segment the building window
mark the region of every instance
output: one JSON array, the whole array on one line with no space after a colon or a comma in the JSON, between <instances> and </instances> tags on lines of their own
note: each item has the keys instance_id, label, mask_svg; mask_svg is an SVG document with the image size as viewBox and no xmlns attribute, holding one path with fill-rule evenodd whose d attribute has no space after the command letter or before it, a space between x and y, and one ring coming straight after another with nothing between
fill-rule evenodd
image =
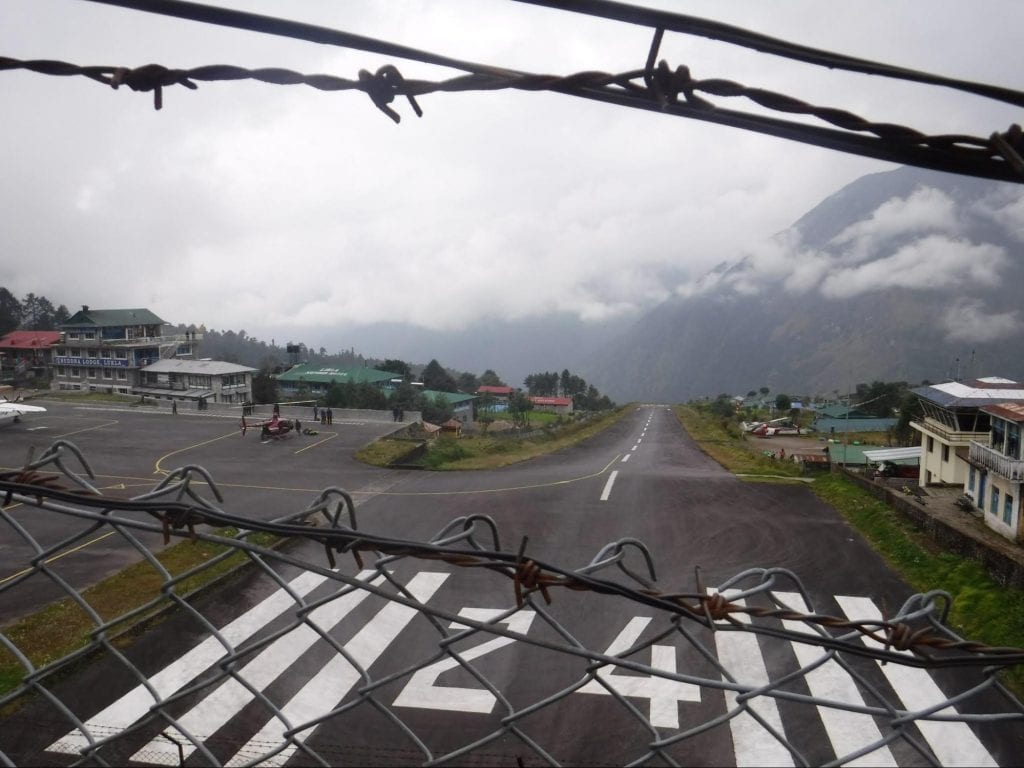
<instances>
[{"instance_id":1,"label":"building window","mask_svg":"<svg viewBox=\"0 0 1024 768\"><path fill-rule=\"evenodd\" d=\"M944 444L942 447L942 461L947 463L949 462L950 446Z\"/></svg>"},{"instance_id":2,"label":"building window","mask_svg":"<svg viewBox=\"0 0 1024 768\"><path fill-rule=\"evenodd\" d=\"M1003 522L1008 525L1012 525L1013 515L1013 511L1014 497L1007 493L1004 498L1003 517Z\"/></svg>"},{"instance_id":3,"label":"building window","mask_svg":"<svg viewBox=\"0 0 1024 768\"><path fill-rule=\"evenodd\" d=\"M1004 451L1005 430L1006 422L997 418L992 420L991 431L991 447L995 450L1001 453Z\"/></svg>"},{"instance_id":4,"label":"building window","mask_svg":"<svg viewBox=\"0 0 1024 768\"><path fill-rule=\"evenodd\" d=\"M1017 424L1008 424L1006 434L1006 455L1013 459L1020 459L1020 426Z\"/></svg>"},{"instance_id":5,"label":"building window","mask_svg":"<svg viewBox=\"0 0 1024 768\"><path fill-rule=\"evenodd\" d=\"M1000 493L997 487L993 486L991 489L990 506L989 510L991 514L996 515L999 511L999 499Z\"/></svg>"},{"instance_id":6,"label":"building window","mask_svg":"<svg viewBox=\"0 0 1024 768\"><path fill-rule=\"evenodd\" d=\"M927 449L929 453L934 452L934 440L932 436L928 436L927 441Z\"/></svg>"},{"instance_id":7,"label":"building window","mask_svg":"<svg viewBox=\"0 0 1024 768\"><path fill-rule=\"evenodd\" d=\"M80 378L81 374L79 368L75 367L71 367L71 376L74 378Z\"/></svg>"},{"instance_id":8,"label":"building window","mask_svg":"<svg viewBox=\"0 0 1024 768\"><path fill-rule=\"evenodd\" d=\"M127 375L126 371L119 369L117 372L117 376L118 380L126 380L127 376Z\"/></svg>"},{"instance_id":9,"label":"building window","mask_svg":"<svg viewBox=\"0 0 1024 768\"><path fill-rule=\"evenodd\" d=\"M976 479L976 470L972 465L969 470L968 485L968 490L972 493L974 492Z\"/></svg>"}]
</instances>

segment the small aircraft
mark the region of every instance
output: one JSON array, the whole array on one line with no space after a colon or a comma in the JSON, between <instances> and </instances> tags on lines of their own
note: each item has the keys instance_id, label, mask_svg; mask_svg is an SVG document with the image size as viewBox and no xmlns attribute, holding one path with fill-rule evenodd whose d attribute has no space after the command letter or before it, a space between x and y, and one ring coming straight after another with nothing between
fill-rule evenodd
<instances>
[{"instance_id":1,"label":"small aircraft","mask_svg":"<svg viewBox=\"0 0 1024 768\"><path fill-rule=\"evenodd\" d=\"M749 431L753 435L761 437L769 437L777 435L796 435L800 434L800 429L789 419L785 417L760 423L753 426Z\"/></svg>"},{"instance_id":2,"label":"small aircraft","mask_svg":"<svg viewBox=\"0 0 1024 768\"><path fill-rule=\"evenodd\" d=\"M46 412L46 408L39 406L35 406L27 405L19 401L10 401L5 397L0 397L0 424L7 423L16 423L20 421L21 416L30 413L41 413Z\"/></svg>"},{"instance_id":3,"label":"small aircraft","mask_svg":"<svg viewBox=\"0 0 1024 768\"><path fill-rule=\"evenodd\" d=\"M243 437L249 428L259 428L261 439L278 439L284 436L293 430L294 424L291 420L285 419L280 419L278 415L274 414L269 421L257 422L249 425L243 415L240 425Z\"/></svg>"}]
</instances>

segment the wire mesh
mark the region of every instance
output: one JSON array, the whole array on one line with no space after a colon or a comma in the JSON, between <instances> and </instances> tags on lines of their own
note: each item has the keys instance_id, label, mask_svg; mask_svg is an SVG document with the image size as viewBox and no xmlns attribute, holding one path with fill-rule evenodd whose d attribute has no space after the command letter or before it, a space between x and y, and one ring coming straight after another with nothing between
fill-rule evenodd
<instances>
[{"instance_id":1,"label":"wire mesh","mask_svg":"<svg viewBox=\"0 0 1024 768\"><path fill-rule=\"evenodd\" d=\"M626 538L608 544L575 569L532 560L525 540L514 553L502 549L497 525L485 515L459 516L426 541L379 537L360 530L350 494L328 487L308 508L265 524L239 520L223 512L215 479L199 466L180 467L142 495L115 500L94 489L89 463L73 443L58 441L23 469L0 477L6 550L25 553L20 571L0 582L0 606L22 589L62 596L55 605L63 622L78 613L84 643L49 655L27 645L24 623L9 620L0 635L8 691L0 697L0 760L7 765L144 763L173 765L394 764L858 764L997 764L987 743L993 733L1020 732L1024 709L1000 682L1000 671L1024 660L1024 651L964 641L945 624L950 598L939 592L915 595L885 619L868 597L836 596L837 612L822 611L795 573L755 567L712 587L677 594L657 590L653 563L642 541ZM60 572L61 555L107 533L133 549L155 581L150 597L138 605L110 607ZM223 548L204 563L175 572L161 558L166 543L181 539ZM63 519L59 540L43 540L14 508ZM234 573L197 590L194 580L221 572L235 557L243 562Z\"/></svg>"}]
</instances>

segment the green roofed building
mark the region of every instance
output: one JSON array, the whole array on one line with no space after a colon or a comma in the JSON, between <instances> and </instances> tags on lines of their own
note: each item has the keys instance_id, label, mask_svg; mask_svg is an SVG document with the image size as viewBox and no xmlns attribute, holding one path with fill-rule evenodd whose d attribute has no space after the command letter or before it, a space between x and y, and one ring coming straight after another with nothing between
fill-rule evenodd
<instances>
[{"instance_id":1,"label":"green roofed building","mask_svg":"<svg viewBox=\"0 0 1024 768\"><path fill-rule=\"evenodd\" d=\"M381 389L389 389L396 374L367 367L352 367L346 368L304 363L295 366L275 377L279 385L283 397L298 395L303 389L311 395L324 395L332 383L344 384L348 382L355 384L368 383Z\"/></svg>"},{"instance_id":2,"label":"green roofed building","mask_svg":"<svg viewBox=\"0 0 1024 768\"><path fill-rule=\"evenodd\" d=\"M467 423L473 420L473 403L478 397L473 394L467 394L456 392L451 392L431 390L422 390L421 394L430 400L434 400L439 396L443 398L453 409L454 417L463 423Z\"/></svg>"}]
</instances>

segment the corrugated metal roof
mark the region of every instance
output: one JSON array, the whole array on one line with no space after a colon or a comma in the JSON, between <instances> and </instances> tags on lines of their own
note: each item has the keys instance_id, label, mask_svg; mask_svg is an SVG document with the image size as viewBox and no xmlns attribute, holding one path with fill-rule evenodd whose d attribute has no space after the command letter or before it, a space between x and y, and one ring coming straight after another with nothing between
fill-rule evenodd
<instances>
[{"instance_id":1,"label":"corrugated metal roof","mask_svg":"<svg viewBox=\"0 0 1024 768\"><path fill-rule=\"evenodd\" d=\"M60 342L60 331L13 331L0 338L0 348L11 349L36 349L50 347Z\"/></svg>"},{"instance_id":2,"label":"corrugated metal roof","mask_svg":"<svg viewBox=\"0 0 1024 768\"><path fill-rule=\"evenodd\" d=\"M70 317L66 323L61 324L60 328L77 327L102 327L144 325L162 325L167 323L148 309L142 308L103 310L84 308Z\"/></svg>"},{"instance_id":3,"label":"corrugated metal roof","mask_svg":"<svg viewBox=\"0 0 1024 768\"><path fill-rule=\"evenodd\" d=\"M512 386L480 385L477 390L477 394L489 394L510 395L512 391Z\"/></svg>"},{"instance_id":4,"label":"corrugated metal roof","mask_svg":"<svg viewBox=\"0 0 1024 768\"><path fill-rule=\"evenodd\" d=\"M1001 403L996 405L983 406L981 410L1007 420L1017 422L1024 421L1024 403Z\"/></svg>"},{"instance_id":5,"label":"corrugated metal roof","mask_svg":"<svg viewBox=\"0 0 1024 768\"><path fill-rule=\"evenodd\" d=\"M571 406L573 402L572 398L564 397L542 396L533 396L528 399L535 405L556 406L564 407Z\"/></svg>"},{"instance_id":6,"label":"corrugated metal roof","mask_svg":"<svg viewBox=\"0 0 1024 768\"><path fill-rule=\"evenodd\" d=\"M142 369L147 372L162 373L177 373L215 375L222 375L257 371L258 369L224 361L204 360L161 359Z\"/></svg>"},{"instance_id":7,"label":"corrugated metal roof","mask_svg":"<svg viewBox=\"0 0 1024 768\"><path fill-rule=\"evenodd\" d=\"M920 459L922 452L922 447L920 445L912 447L879 449L875 450L867 450L863 451L864 456L871 461L893 461L913 459Z\"/></svg>"},{"instance_id":8,"label":"corrugated metal roof","mask_svg":"<svg viewBox=\"0 0 1024 768\"><path fill-rule=\"evenodd\" d=\"M366 367L356 367L346 368L316 365L307 363L302 363L274 377L279 381L290 383L297 383L301 380L312 382L329 384L333 381L340 383L350 382L357 383L375 383L392 380L394 373Z\"/></svg>"},{"instance_id":9,"label":"corrugated metal roof","mask_svg":"<svg viewBox=\"0 0 1024 768\"><path fill-rule=\"evenodd\" d=\"M968 382L949 382L917 388L911 391L916 395L944 407L978 407L1008 401L1024 401L1024 386L1011 380L994 377L990 377Z\"/></svg>"},{"instance_id":10,"label":"corrugated metal roof","mask_svg":"<svg viewBox=\"0 0 1024 768\"><path fill-rule=\"evenodd\" d=\"M447 391L423 390L422 393L425 397L432 399L439 395L444 397L447 402L452 405L458 405L476 399L475 395L470 394L446 392Z\"/></svg>"}]
</instances>

